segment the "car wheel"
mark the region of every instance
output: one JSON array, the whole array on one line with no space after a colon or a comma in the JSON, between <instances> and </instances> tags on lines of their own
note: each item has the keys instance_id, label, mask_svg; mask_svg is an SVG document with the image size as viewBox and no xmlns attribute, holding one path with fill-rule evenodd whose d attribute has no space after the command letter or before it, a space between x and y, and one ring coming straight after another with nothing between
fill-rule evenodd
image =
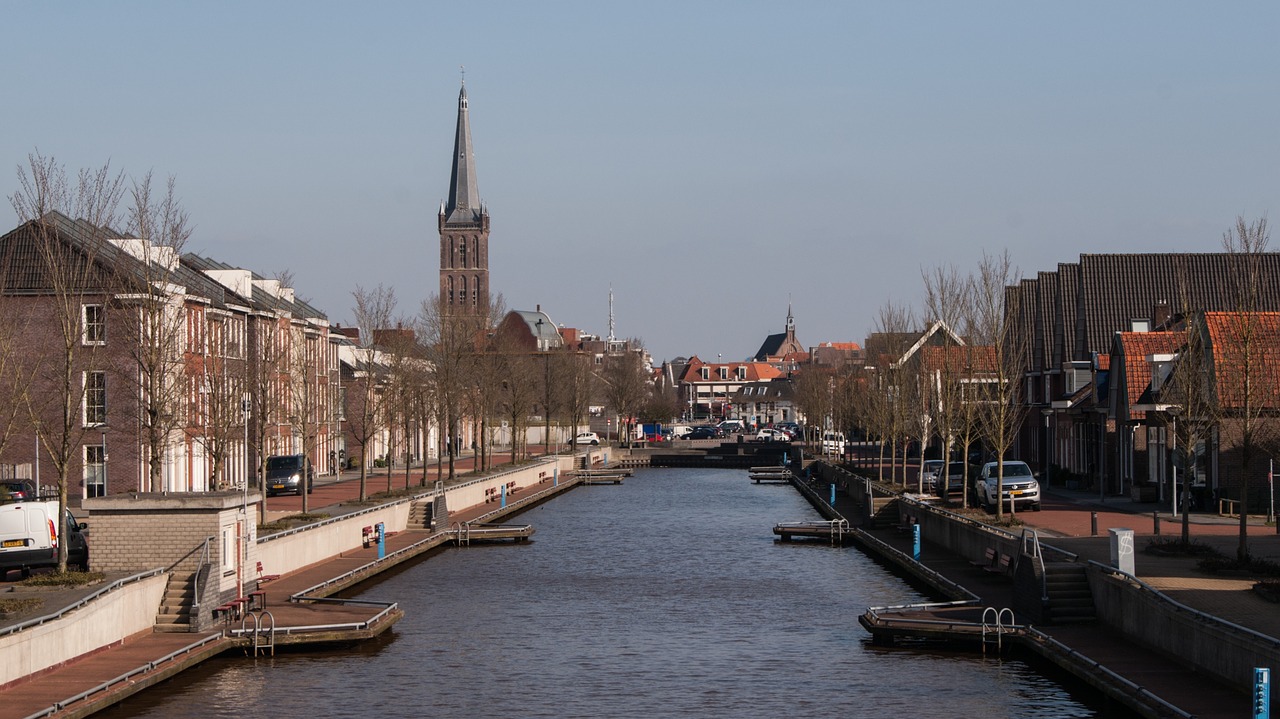
<instances>
[{"instance_id":1,"label":"car wheel","mask_svg":"<svg viewBox=\"0 0 1280 719\"><path fill-rule=\"evenodd\" d=\"M598 446L599 442L595 440L594 440L590 442L592 446Z\"/></svg>"},{"instance_id":2,"label":"car wheel","mask_svg":"<svg viewBox=\"0 0 1280 719\"><path fill-rule=\"evenodd\" d=\"M1041 503L1037 503L1033 505L1033 511L1037 512L1041 511Z\"/></svg>"}]
</instances>

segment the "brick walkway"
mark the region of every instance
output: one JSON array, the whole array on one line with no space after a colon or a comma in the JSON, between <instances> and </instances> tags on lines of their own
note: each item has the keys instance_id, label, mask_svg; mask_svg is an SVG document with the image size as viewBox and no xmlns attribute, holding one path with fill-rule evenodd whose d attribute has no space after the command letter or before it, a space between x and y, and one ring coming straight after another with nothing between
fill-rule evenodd
<instances>
[{"instance_id":1,"label":"brick walkway","mask_svg":"<svg viewBox=\"0 0 1280 719\"><path fill-rule=\"evenodd\" d=\"M1045 497L1042 512L1024 511L1017 514L1026 526L1036 529L1042 542L1105 564L1110 563L1109 528L1127 528L1135 531L1136 575L1143 581L1189 607L1273 637L1280 637L1280 606L1267 602L1251 591L1252 580L1199 573L1194 558L1153 556L1140 550L1156 537L1151 505L1113 498L1100 502L1096 496L1057 491ZM1037 627L1042 631L1186 711L1200 717L1246 717L1249 707L1247 694L1219 684L1163 656L1122 639L1113 632L1094 624ZM923 563L982 597L985 606L1011 606L1011 583L974 568L967 560L926 542ZM1199 514L1189 528L1194 541L1212 546L1228 556L1234 556L1239 532L1238 519ZM1258 517L1248 525L1250 551L1254 556L1280 560L1280 537ZM873 530L876 537L910 554L910 538L895 530ZM1161 537L1180 537L1180 525L1166 512L1161 519ZM1091 536L1092 512L1097 512L1098 536Z\"/></svg>"},{"instance_id":2,"label":"brick walkway","mask_svg":"<svg viewBox=\"0 0 1280 719\"><path fill-rule=\"evenodd\" d=\"M206 637L220 635L222 627L207 633L138 633L120 643L0 689L0 719L20 719L147 664ZM358 548L263 583L267 607L275 617L277 626L302 626L363 621L379 609L290 603L289 596L365 565L377 558L377 547ZM188 657L152 671L143 672L91 701L80 702L53 717L81 717L145 688L232 646L228 640L214 640ZM339 483L319 485L311 496L312 511L342 512L339 504L359 497L358 473L344 473ZM387 537L384 551L388 554L428 538L428 532L407 530ZM491 502L450 512L450 521L468 521L499 507ZM292 514L301 510L301 497L272 498L270 502ZM459 475L471 471L473 460L469 455L455 464ZM385 475L369 482L370 494L385 488ZM414 478L420 477L420 469L414 469ZM470 480L471 476L460 476L460 481ZM240 628L238 621L226 625ZM403 474L396 477L403 487Z\"/></svg>"}]
</instances>

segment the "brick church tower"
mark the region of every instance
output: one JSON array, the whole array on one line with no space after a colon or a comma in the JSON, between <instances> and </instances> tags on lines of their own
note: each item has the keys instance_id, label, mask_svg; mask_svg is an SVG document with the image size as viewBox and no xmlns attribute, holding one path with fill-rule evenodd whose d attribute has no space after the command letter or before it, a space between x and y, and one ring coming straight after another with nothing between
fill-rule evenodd
<instances>
[{"instance_id":1,"label":"brick church tower","mask_svg":"<svg viewBox=\"0 0 1280 719\"><path fill-rule=\"evenodd\" d=\"M459 97L457 124L448 201L441 205L438 221L440 240L440 298L449 313L475 313L487 308L489 295L489 241L490 217L479 197L469 121L467 94L463 83Z\"/></svg>"}]
</instances>

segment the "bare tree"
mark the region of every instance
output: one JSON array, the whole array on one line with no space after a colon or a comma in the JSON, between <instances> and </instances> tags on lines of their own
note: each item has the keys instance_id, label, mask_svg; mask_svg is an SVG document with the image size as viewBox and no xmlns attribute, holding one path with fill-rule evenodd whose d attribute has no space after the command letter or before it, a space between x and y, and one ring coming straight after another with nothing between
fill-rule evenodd
<instances>
[{"instance_id":1,"label":"bare tree","mask_svg":"<svg viewBox=\"0 0 1280 719\"><path fill-rule=\"evenodd\" d=\"M127 255L117 267L118 290L127 310L127 320L118 323L125 336L128 357L116 374L139 400L138 418L148 471L151 492L165 491L164 464L169 449L182 441L182 427L200 427L204 422L202 402L208 387L191 388L188 383L204 374L203 366L193 365L189 374L184 349L200 362L208 356L203 306L188 307L172 278L183 248L191 233L187 215L175 193L175 180L170 176L163 196L154 196L150 173L131 187L132 206L127 220L131 239L120 241ZM191 417L183 412L190 398Z\"/></svg>"},{"instance_id":2,"label":"bare tree","mask_svg":"<svg viewBox=\"0 0 1280 719\"><path fill-rule=\"evenodd\" d=\"M869 342L868 353L874 355L867 360L875 367L877 397L867 405L874 412L870 422L881 439L880 454L880 476L883 481L884 442L889 442L890 468L890 482L897 483L898 453L900 449L903 456L903 485L905 486L907 447L905 441L910 411L908 394L905 390L906 372L900 361L908 348L914 343L916 336L912 329L915 324L914 312L908 307L887 302L877 314L875 341Z\"/></svg>"},{"instance_id":3,"label":"bare tree","mask_svg":"<svg viewBox=\"0 0 1280 719\"><path fill-rule=\"evenodd\" d=\"M325 350L320 333L313 328L298 324L286 330L288 346L286 352L287 384L285 388L288 407L286 415L295 437L301 440L305 471L300 481L303 514L309 512L310 479L314 470L313 459L320 430L326 423L327 412L324 403L325 389L329 383L322 359L322 354Z\"/></svg>"},{"instance_id":4,"label":"bare tree","mask_svg":"<svg viewBox=\"0 0 1280 719\"><path fill-rule=\"evenodd\" d=\"M556 367L555 374L557 381L554 392L559 395L558 404L569 428L569 434L574 436L588 415L591 399L594 395L598 381L591 359L588 355L572 350L566 350L552 355L552 363Z\"/></svg>"},{"instance_id":5,"label":"bare tree","mask_svg":"<svg viewBox=\"0 0 1280 719\"><path fill-rule=\"evenodd\" d=\"M527 440L527 430L533 409L542 393L540 373L531 354L499 334L491 351L501 377L498 396L503 416L509 425L512 438L510 458L513 465L522 457Z\"/></svg>"},{"instance_id":6,"label":"bare tree","mask_svg":"<svg viewBox=\"0 0 1280 719\"><path fill-rule=\"evenodd\" d=\"M1003 497L1004 459L1016 440L1026 409L1022 399L1023 385L1021 380L1028 349L1021 333L1016 330L1020 311L1017 293L1009 291L1009 286L1019 282L1019 275L1006 251L999 255L983 254L974 286L974 333L979 344L990 347L992 366L991 382L986 399L978 404L982 417L981 421L982 433L998 460L996 491L997 519L1003 521Z\"/></svg>"},{"instance_id":7,"label":"bare tree","mask_svg":"<svg viewBox=\"0 0 1280 719\"><path fill-rule=\"evenodd\" d=\"M123 193L123 178L105 165L95 170L80 170L74 184L54 158L32 153L26 167L18 167L19 190L9 198L18 217L29 228L19 240L35 262L27 269L38 277L29 289L47 297L49 309L38 337L48 345L32 355L41 357L34 379L40 391L27 392L28 408L41 445L57 475L59 514L64 535L70 471L78 464L81 443L88 430L107 423L106 386L97 384L100 366L95 363L99 341L87 336L86 307L99 307L95 327L104 326L109 279L97 264L117 219L116 213ZM67 571L67 542L58 546L58 572ZM63 234L72 217L78 220L75 226L81 236L74 242Z\"/></svg>"},{"instance_id":8,"label":"bare tree","mask_svg":"<svg viewBox=\"0 0 1280 719\"><path fill-rule=\"evenodd\" d=\"M1235 227L1223 234L1222 244L1229 257L1229 278L1233 311L1224 314L1223 337L1214 342L1215 368L1215 390L1223 420L1230 416L1231 431L1238 443L1239 487L1240 491L1238 560L1245 561L1249 558L1247 526L1250 478L1263 470L1255 465L1263 449L1274 439L1275 381L1264 354L1272 349L1270 338L1271 329L1262 312L1264 282L1275 280L1264 276L1261 257L1267 250L1269 235L1265 217L1251 224L1238 217Z\"/></svg>"},{"instance_id":9,"label":"bare tree","mask_svg":"<svg viewBox=\"0 0 1280 719\"><path fill-rule=\"evenodd\" d=\"M624 433L629 448L632 426L639 411L646 401L649 393L650 382L645 372L637 341L633 340L629 345L632 350L606 357L604 366L601 376L606 403L620 416L619 431Z\"/></svg>"},{"instance_id":10,"label":"bare tree","mask_svg":"<svg viewBox=\"0 0 1280 719\"><path fill-rule=\"evenodd\" d=\"M353 293L355 302L354 313L355 323L358 330L357 348L353 353L354 386L349 386L347 392L349 411L347 430L360 452L360 501L364 502L368 496L368 484L369 448L384 426L386 395L386 367L375 345L375 331L390 326L396 303L394 289L380 285L371 291L358 286Z\"/></svg>"},{"instance_id":11,"label":"bare tree","mask_svg":"<svg viewBox=\"0 0 1280 719\"><path fill-rule=\"evenodd\" d=\"M833 386L834 380L831 372L821 370L812 366L795 375L792 380L793 402L806 419L806 436L803 442L808 443L810 433L828 428L833 420Z\"/></svg>"},{"instance_id":12,"label":"bare tree","mask_svg":"<svg viewBox=\"0 0 1280 719\"><path fill-rule=\"evenodd\" d=\"M281 440L280 434L288 425L289 344L290 338L287 320L273 313L264 312L251 317L251 343L247 378L248 392L251 404L253 446L256 457L255 465L259 471L256 481L257 486L263 490L264 498L260 505L260 520L265 522L266 494L262 473L266 457L276 448Z\"/></svg>"},{"instance_id":13,"label":"bare tree","mask_svg":"<svg viewBox=\"0 0 1280 719\"><path fill-rule=\"evenodd\" d=\"M951 333L943 333L942 345L928 355L924 364L927 372L926 397L941 441L943 465L939 479L940 495L945 497L949 488L952 448L962 429L966 414L964 390L967 378L963 371L965 365L960 359L967 352L955 344ZM937 267L922 274L926 292L925 306L926 322L940 321L953 332L962 332L966 326L972 291L971 278L962 276L953 265ZM962 486L962 504L966 504L968 479L967 462L965 462L965 474Z\"/></svg>"},{"instance_id":14,"label":"bare tree","mask_svg":"<svg viewBox=\"0 0 1280 719\"><path fill-rule=\"evenodd\" d=\"M488 323L488 316L480 313L450 313L447 302L436 295L422 303L418 319L426 359L432 371L431 390L435 400L438 426L447 445L448 477L451 482L456 476L456 450L472 374L476 363L477 351Z\"/></svg>"}]
</instances>

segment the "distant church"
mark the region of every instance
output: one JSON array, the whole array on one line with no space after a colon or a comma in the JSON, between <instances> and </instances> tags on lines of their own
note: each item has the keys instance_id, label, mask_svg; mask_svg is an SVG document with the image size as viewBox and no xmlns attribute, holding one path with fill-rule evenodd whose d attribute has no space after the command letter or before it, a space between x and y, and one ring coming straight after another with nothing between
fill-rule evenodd
<instances>
[{"instance_id":1,"label":"distant church","mask_svg":"<svg viewBox=\"0 0 1280 719\"><path fill-rule=\"evenodd\" d=\"M448 201L441 204L438 220L440 240L440 297L448 313L473 313L487 311L489 295L489 242L490 220L487 208L480 202L469 120L467 95L464 82L459 95L457 124Z\"/></svg>"},{"instance_id":2,"label":"distant church","mask_svg":"<svg viewBox=\"0 0 1280 719\"><path fill-rule=\"evenodd\" d=\"M795 324L789 303L784 333L768 335L757 352L752 359L758 362L766 362L774 365L791 360L799 361L806 351L796 338L795 331Z\"/></svg>"}]
</instances>

